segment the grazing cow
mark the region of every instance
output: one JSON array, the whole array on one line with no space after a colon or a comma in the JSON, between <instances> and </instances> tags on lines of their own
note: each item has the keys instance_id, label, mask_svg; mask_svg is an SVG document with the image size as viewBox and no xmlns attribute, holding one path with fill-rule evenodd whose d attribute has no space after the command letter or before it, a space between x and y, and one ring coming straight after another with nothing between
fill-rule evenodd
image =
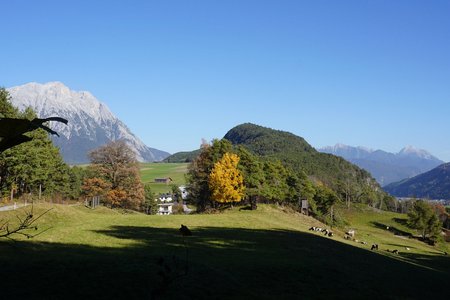
<instances>
[{"instance_id":1,"label":"grazing cow","mask_svg":"<svg viewBox=\"0 0 450 300\"><path fill-rule=\"evenodd\" d=\"M329 237L333 237L333 232L330 231L328 234Z\"/></svg>"},{"instance_id":2,"label":"grazing cow","mask_svg":"<svg viewBox=\"0 0 450 300\"><path fill-rule=\"evenodd\" d=\"M354 237L355 235L355 230L351 229L352 230L349 230L345 233L351 237Z\"/></svg>"},{"instance_id":3,"label":"grazing cow","mask_svg":"<svg viewBox=\"0 0 450 300\"><path fill-rule=\"evenodd\" d=\"M316 229L317 228L313 226L309 228L309 231L315 231Z\"/></svg>"},{"instance_id":4,"label":"grazing cow","mask_svg":"<svg viewBox=\"0 0 450 300\"><path fill-rule=\"evenodd\" d=\"M405 247L406 250L409 251L411 250L409 247Z\"/></svg>"},{"instance_id":5,"label":"grazing cow","mask_svg":"<svg viewBox=\"0 0 450 300\"><path fill-rule=\"evenodd\" d=\"M181 226L179 230L183 237L184 236L191 236L192 234L192 233L187 226L186 226L182 224L181 225Z\"/></svg>"},{"instance_id":6,"label":"grazing cow","mask_svg":"<svg viewBox=\"0 0 450 300\"><path fill-rule=\"evenodd\" d=\"M371 248L371 250L378 250L378 244L373 244Z\"/></svg>"},{"instance_id":7,"label":"grazing cow","mask_svg":"<svg viewBox=\"0 0 450 300\"><path fill-rule=\"evenodd\" d=\"M348 235L346 235L345 234L344 239L349 240L352 238Z\"/></svg>"},{"instance_id":8,"label":"grazing cow","mask_svg":"<svg viewBox=\"0 0 450 300\"><path fill-rule=\"evenodd\" d=\"M367 245L367 242L363 241L361 241L361 244Z\"/></svg>"},{"instance_id":9,"label":"grazing cow","mask_svg":"<svg viewBox=\"0 0 450 300\"><path fill-rule=\"evenodd\" d=\"M396 249L391 252L394 254L399 254L398 250Z\"/></svg>"}]
</instances>

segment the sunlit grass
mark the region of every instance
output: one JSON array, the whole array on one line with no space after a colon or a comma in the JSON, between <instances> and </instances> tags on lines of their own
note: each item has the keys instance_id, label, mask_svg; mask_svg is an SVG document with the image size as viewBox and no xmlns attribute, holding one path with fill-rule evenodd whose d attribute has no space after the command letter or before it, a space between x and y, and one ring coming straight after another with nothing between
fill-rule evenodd
<instances>
[{"instance_id":1,"label":"sunlit grass","mask_svg":"<svg viewBox=\"0 0 450 300\"><path fill-rule=\"evenodd\" d=\"M179 185L185 185L185 175L187 171L188 163L144 163L140 165L141 179L144 184L149 184L155 193L165 193L171 191L171 184ZM169 185L162 183L154 183L155 178L166 178L169 177L173 180Z\"/></svg>"},{"instance_id":2,"label":"sunlit grass","mask_svg":"<svg viewBox=\"0 0 450 300\"><path fill-rule=\"evenodd\" d=\"M312 226L325 226L316 220L273 205L259 205L257 211L242 210L238 207L219 214L152 216L136 213L130 214L101 207L93 210L81 206L45 205L35 207L35 214L54 208L39 220L39 230L48 230L30 240L19 238L17 242L0 241L0 273L5 297L33 297L32 290L38 290L40 296L58 298L76 297L83 298L149 298L155 289L161 286L159 259L163 258L170 269L184 272L187 256L189 263L189 274L170 284L162 298L184 299L237 298L245 299L254 298L334 298L338 295L345 298L378 297L382 285L384 298L421 298L426 294L418 288L424 284L443 284L449 271L449 259L439 254L439 250L416 240L405 240L397 238L390 232L374 226L373 222L395 224L390 222L400 215L374 211L356 210L341 213L353 222L358 235L369 243L378 242L383 249L393 243L410 247L412 251L395 256L383 250L370 252L369 246L343 240L343 231L334 228L335 236L331 238L307 230ZM177 231L181 224L187 225L194 234L184 239ZM21 272L33 278L26 289L21 288ZM0 213L0 219L13 218L19 211ZM398 229L408 230L399 224ZM351 289L343 287L354 285Z\"/></svg>"}]
</instances>

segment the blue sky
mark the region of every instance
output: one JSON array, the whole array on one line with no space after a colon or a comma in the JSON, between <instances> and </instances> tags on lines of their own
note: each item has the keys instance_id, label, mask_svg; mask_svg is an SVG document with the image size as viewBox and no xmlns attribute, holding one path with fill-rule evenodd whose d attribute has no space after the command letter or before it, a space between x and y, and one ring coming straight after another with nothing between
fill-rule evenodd
<instances>
[{"instance_id":1,"label":"blue sky","mask_svg":"<svg viewBox=\"0 0 450 300\"><path fill-rule=\"evenodd\" d=\"M221 138L231 128L241 123L250 122L300 135L316 147L345 143L396 152L408 144L423 148L446 161L450 161L449 115L450 109L450 1L374 1L261 1L185 1L3 1L1 8L0 86L9 87L31 82L61 81L74 90L88 90L103 102L149 146L173 153L198 148L202 139Z\"/></svg>"}]
</instances>

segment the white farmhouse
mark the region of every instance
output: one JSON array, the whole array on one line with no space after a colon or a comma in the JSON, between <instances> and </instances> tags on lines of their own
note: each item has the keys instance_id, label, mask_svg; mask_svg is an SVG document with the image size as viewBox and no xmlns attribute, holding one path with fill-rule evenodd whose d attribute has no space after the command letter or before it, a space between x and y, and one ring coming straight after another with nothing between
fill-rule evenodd
<instances>
[{"instance_id":1,"label":"white farmhouse","mask_svg":"<svg viewBox=\"0 0 450 300\"><path fill-rule=\"evenodd\" d=\"M169 194L161 194L158 200L159 200L157 215L167 215L172 214L173 200L171 195Z\"/></svg>"}]
</instances>

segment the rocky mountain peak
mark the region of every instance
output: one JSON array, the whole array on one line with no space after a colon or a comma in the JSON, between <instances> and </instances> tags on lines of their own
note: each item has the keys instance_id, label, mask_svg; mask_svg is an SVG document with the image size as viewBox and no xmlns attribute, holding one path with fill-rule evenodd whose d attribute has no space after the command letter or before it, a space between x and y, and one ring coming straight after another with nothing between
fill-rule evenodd
<instances>
[{"instance_id":1,"label":"rocky mountain peak","mask_svg":"<svg viewBox=\"0 0 450 300\"><path fill-rule=\"evenodd\" d=\"M69 120L69 125L57 124L52 128L62 136L53 140L59 146L65 160L70 163L84 163L88 161L87 152L111 141L122 139L133 149L139 161L159 161L170 155L166 152L147 147L144 143L129 130L127 126L114 115L106 105L98 100L89 91L73 91L61 82L56 81L43 84L33 82L7 89L12 97L12 103L21 110L31 106L41 118L52 116L59 116Z\"/></svg>"}]
</instances>

